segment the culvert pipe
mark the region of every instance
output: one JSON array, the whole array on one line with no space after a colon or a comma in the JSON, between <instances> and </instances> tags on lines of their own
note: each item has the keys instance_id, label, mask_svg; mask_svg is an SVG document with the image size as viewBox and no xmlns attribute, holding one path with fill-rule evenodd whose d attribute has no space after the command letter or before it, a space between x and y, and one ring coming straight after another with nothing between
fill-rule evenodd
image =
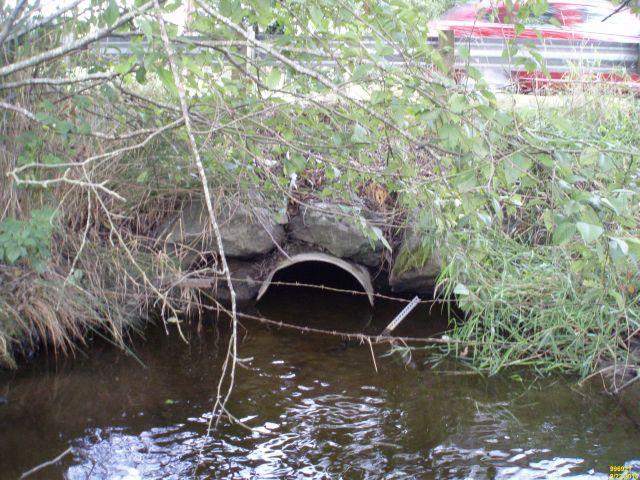
<instances>
[{"instance_id":1,"label":"culvert pipe","mask_svg":"<svg viewBox=\"0 0 640 480\"><path fill-rule=\"evenodd\" d=\"M330 264L340 268L353 276L362 287L366 294L372 307L374 303L374 292L369 272L365 267L328 254L317 252L310 252L294 255L276 265L262 283L257 296L257 300L261 299L268 289L274 277L278 272L294 265L306 262L317 262Z\"/></svg>"}]
</instances>

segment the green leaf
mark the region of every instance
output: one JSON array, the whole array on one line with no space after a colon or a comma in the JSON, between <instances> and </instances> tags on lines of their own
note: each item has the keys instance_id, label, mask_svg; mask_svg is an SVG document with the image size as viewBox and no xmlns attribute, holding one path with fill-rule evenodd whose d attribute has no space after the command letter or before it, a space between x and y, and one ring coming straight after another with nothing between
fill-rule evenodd
<instances>
[{"instance_id":1,"label":"green leaf","mask_svg":"<svg viewBox=\"0 0 640 480\"><path fill-rule=\"evenodd\" d=\"M580 233L583 239L586 244L590 243L596 240L601 236L604 231L602 227L595 225L583 222L577 222L576 227Z\"/></svg>"},{"instance_id":2,"label":"green leaf","mask_svg":"<svg viewBox=\"0 0 640 480\"><path fill-rule=\"evenodd\" d=\"M552 241L555 245L562 245L566 243L572 239L576 232L576 225L569 222L558 224L553 234Z\"/></svg>"},{"instance_id":3,"label":"green leaf","mask_svg":"<svg viewBox=\"0 0 640 480\"><path fill-rule=\"evenodd\" d=\"M355 123L353 131L351 138L351 142L356 143L368 143L368 138L369 136L367 131L361 124Z\"/></svg>"},{"instance_id":4,"label":"green leaf","mask_svg":"<svg viewBox=\"0 0 640 480\"><path fill-rule=\"evenodd\" d=\"M182 4L182 0L175 0L174 2L170 3L168 2L164 4L164 10L169 13L171 13L177 10Z\"/></svg>"},{"instance_id":5,"label":"green leaf","mask_svg":"<svg viewBox=\"0 0 640 480\"><path fill-rule=\"evenodd\" d=\"M177 96L178 93L174 78L170 71L162 67L158 67L157 70L158 75L161 81L167 90L172 94Z\"/></svg>"},{"instance_id":6,"label":"green leaf","mask_svg":"<svg viewBox=\"0 0 640 480\"><path fill-rule=\"evenodd\" d=\"M130 56L114 66L114 71L119 74L121 75L127 73L132 68L136 61L136 57L132 55Z\"/></svg>"},{"instance_id":7,"label":"green leaf","mask_svg":"<svg viewBox=\"0 0 640 480\"><path fill-rule=\"evenodd\" d=\"M455 287L453 291L454 294L459 295L466 296L470 295L470 292L468 288L464 285L460 283L458 283Z\"/></svg>"},{"instance_id":8,"label":"green leaf","mask_svg":"<svg viewBox=\"0 0 640 480\"><path fill-rule=\"evenodd\" d=\"M368 75L372 68L372 64L363 64L356 66L353 70L351 77L351 81L356 82L357 82Z\"/></svg>"},{"instance_id":9,"label":"green leaf","mask_svg":"<svg viewBox=\"0 0 640 480\"><path fill-rule=\"evenodd\" d=\"M386 57L394 54L394 50L391 46L383 44L379 44L377 45L376 46L376 54L380 57Z\"/></svg>"},{"instance_id":10,"label":"green leaf","mask_svg":"<svg viewBox=\"0 0 640 480\"><path fill-rule=\"evenodd\" d=\"M532 164L532 161L528 158L519 154L514 154L505 159L503 164L503 168L506 180L509 185L513 184L523 176L528 171Z\"/></svg>"},{"instance_id":11,"label":"green leaf","mask_svg":"<svg viewBox=\"0 0 640 480\"><path fill-rule=\"evenodd\" d=\"M235 2L231 0L220 0L219 5L219 10L222 15L226 17L231 17L236 9L237 9L237 2Z\"/></svg>"},{"instance_id":12,"label":"green leaf","mask_svg":"<svg viewBox=\"0 0 640 480\"><path fill-rule=\"evenodd\" d=\"M516 35L519 35L523 33L525 28L524 24L520 23L517 23L514 27L514 31Z\"/></svg>"},{"instance_id":13,"label":"green leaf","mask_svg":"<svg viewBox=\"0 0 640 480\"><path fill-rule=\"evenodd\" d=\"M286 156L284 163L285 174L288 175L299 172L305 169L307 160L302 155L298 154L292 154Z\"/></svg>"},{"instance_id":14,"label":"green leaf","mask_svg":"<svg viewBox=\"0 0 640 480\"><path fill-rule=\"evenodd\" d=\"M104 18L107 26L112 26L117 20L119 16L119 9L117 4L115 0L109 0L109 3L104 13Z\"/></svg>"},{"instance_id":15,"label":"green leaf","mask_svg":"<svg viewBox=\"0 0 640 480\"><path fill-rule=\"evenodd\" d=\"M138 23L146 38L148 42L151 42L153 37L152 26L150 21L146 20L140 20Z\"/></svg>"},{"instance_id":16,"label":"green leaf","mask_svg":"<svg viewBox=\"0 0 640 480\"><path fill-rule=\"evenodd\" d=\"M458 48L458 54L461 59L465 61L469 59L470 57L470 50L468 46L464 45L463 45L459 47Z\"/></svg>"},{"instance_id":17,"label":"green leaf","mask_svg":"<svg viewBox=\"0 0 640 480\"><path fill-rule=\"evenodd\" d=\"M574 132L575 125L568 120L568 119L563 116L558 115L554 115L550 117L550 119L552 124L559 130L564 133L573 134Z\"/></svg>"},{"instance_id":18,"label":"green leaf","mask_svg":"<svg viewBox=\"0 0 640 480\"><path fill-rule=\"evenodd\" d=\"M264 82L268 89L275 89L280 86L281 76L281 71L277 68L274 67L266 78Z\"/></svg>"},{"instance_id":19,"label":"green leaf","mask_svg":"<svg viewBox=\"0 0 640 480\"><path fill-rule=\"evenodd\" d=\"M595 164L599 160L600 156L600 152L596 149L591 147L582 151L580 156L579 163L583 166L587 166Z\"/></svg>"},{"instance_id":20,"label":"green leaf","mask_svg":"<svg viewBox=\"0 0 640 480\"><path fill-rule=\"evenodd\" d=\"M7 260L9 264L12 264L16 262L20 256L20 249L18 245L15 244L5 245L5 255Z\"/></svg>"},{"instance_id":21,"label":"green leaf","mask_svg":"<svg viewBox=\"0 0 640 480\"><path fill-rule=\"evenodd\" d=\"M630 237L625 239L631 253L640 259L640 239L638 238Z\"/></svg>"},{"instance_id":22,"label":"green leaf","mask_svg":"<svg viewBox=\"0 0 640 480\"><path fill-rule=\"evenodd\" d=\"M136 71L136 81L140 84L144 84L146 81L146 70L144 66L140 66Z\"/></svg>"},{"instance_id":23,"label":"green leaf","mask_svg":"<svg viewBox=\"0 0 640 480\"><path fill-rule=\"evenodd\" d=\"M480 220L487 226L491 226L492 222L492 219L490 215L485 212L478 212L477 214Z\"/></svg>"},{"instance_id":24,"label":"green leaf","mask_svg":"<svg viewBox=\"0 0 640 480\"><path fill-rule=\"evenodd\" d=\"M455 94L450 97L448 102L450 111L455 114L459 114L465 111L468 104L467 100L465 96L461 94Z\"/></svg>"},{"instance_id":25,"label":"green leaf","mask_svg":"<svg viewBox=\"0 0 640 480\"><path fill-rule=\"evenodd\" d=\"M148 178L148 174L149 174L148 170L143 170L138 176L136 180L138 184L142 184L146 182Z\"/></svg>"},{"instance_id":26,"label":"green leaf","mask_svg":"<svg viewBox=\"0 0 640 480\"><path fill-rule=\"evenodd\" d=\"M452 184L457 188L459 192L463 193L468 192L472 190L477 187L478 183L477 182L476 173L476 169L468 169L459 173L452 178Z\"/></svg>"},{"instance_id":27,"label":"green leaf","mask_svg":"<svg viewBox=\"0 0 640 480\"><path fill-rule=\"evenodd\" d=\"M454 149L458 146L463 137L459 127L458 127L452 123L446 123L441 126L438 130L438 134L440 135L441 139L445 146L449 148Z\"/></svg>"},{"instance_id":28,"label":"green leaf","mask_svg":"<svg viewBox=\"0 0 640 480\"><path fill-rule=\"evenodd\" d=\"M376 237L383 245L387 250L391 252L392 251L392 247L391 246L385 237L381 229L377 227L373 226L372 229Z\"/></svg>"},{"instance_id":29,"label":"green leaf","mask_svg":"<svg viewBox=\"0 0 640 480\"><path fill-rule=\"evenodd\" d=\"M314 24L317 28L322 28L323 26L323 20L324 16L322 12L316 5L312 5L309 9L309 12L312 20Z\"/></svg>"},{"instance_id":30,"label":"green leaf","mask_svg":"<svg viewBox=\"0 0 640 480\"><path fill-rule=\"evenodd\" d=\"M44 273L46 266L46 264L43 259L39 258L34 258L36 259L32 259L31 264L35 271L39 273Z\"/></svg>"},{"instance_id":31,"label":"green leaf","mask_svg":"<svg viewBox=\"0 0 640 480\"><path fill-rule=\"evenodd\" d=\"M629 252L629 246L626 241L620 238L614 237L610 237L610 245L615 248L617 248L625 257Z\"/></svg>"},{"instance_id":32,"label":"green leaf","mask_svg":"<svg viewBox=\"0 0 640 480\"><path fill-rule=\"evenodd\" d=\"M376 105L383 102L387 99L388 96L386 92L381 90L375 90L371 95L370 100L371 104Z\"/></svg>"}]
</instances>

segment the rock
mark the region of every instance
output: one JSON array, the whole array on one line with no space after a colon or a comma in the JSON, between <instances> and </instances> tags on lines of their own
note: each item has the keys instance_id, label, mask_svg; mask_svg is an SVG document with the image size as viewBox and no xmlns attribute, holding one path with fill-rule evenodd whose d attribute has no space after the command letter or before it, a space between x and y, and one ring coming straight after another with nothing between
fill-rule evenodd
<instances>
[{"instance_id":1,"label":"rock","mask_svg":"<svg viewBox=\"0 0 640 480\"><path fill-rule=\"evenodd\" d=\"M298 215L291 219L290 223L291 235L294 239L320 247L335 256L341 258L348 258L365 265L373 267L377 266L381 263L384 246L381 240L377 239L372 243L359 225L351 217L339 215L339 206L325 203L317 203L309 207L303 207ZM369 220L365 220L367 228L374 228Z\"/></svg>"},{"instance_id":2,"label":"rock","mask_svg":"<svg viewBox=\"0 0 640 480\"><path fill-rule=\"evenodd\" d=\"M215 206L225 253L228 258L240 258L245 259L265 255L271 251L284 240L285 234L283 226L277 223L271 210L262 206L254 206L250 207L237 203L226 203L224 207ZM209 217L204 202L200 200L195 200L184 205L178 217L164 225L159 236L160 240L175 245L183 247L187 250L191 249L190 253L183 258L183 264L191 262L197 257L199 253L218 252L214 234L210 227Z\"/></svg>"},{"instance_id":3,"label":"rock","mask_svg":"<svg viewBox=\"0 0 640 480\"><path fill-rule=\"evenodd\" d=\"M627 385L615 395L620 406L628 418L634 423L636 427L640 428L640 338L635 337L629 341L629 354L624 364L613 370L609 368L608 372L614 372L613 376L610 373L603 377L603 381L613 386ZM608 362L600 361L599 369L614 366L613 362Z\"/></svg>"},{"instance_id":4,"label":"rock","mask_svg":"<svg viewBox=\"0 0 640 480\"><path fill-rule=\"evenodd\" d=\"M232 278L232 282L236 296L236 300L238 304L242 304L252 302L256 299L262 283L261 277L262 267L261 263L248 262L229 258L228 263ZM214 298L221 302L226 303L230 302L230 296L228 287L224 276L220 276L212 287Z\"/></svg>"},{"instance_id":5,"label":"rock","mask_svg":"<svg viewBox=\"0 0 640 480\"><path fill-rule=\"evenodd\" d=\"M407 222L408 226L405 230L401 244L389 277L389 284L393 292L409 292L419 294L431 294L441 269L441 256L436 244L433 231L429 226L423 215L416 215L410 217Z\"/></svg>"},{"instance_id":6,"label":"rock","mask_svg":"<svg viewBox=\"0 0 640 480\"><path fill-rule=\"evenodd\" d=\"M242 305L253 304L257 297L266 271L268 271L272 264L277 261L278 255L275 253L256 262L233 259L226 260L231 273L232 284L236 295L236 301L238 305ZM230 295L228 286L225 275L215 275L202 278L185 278L179 283L180 287L190 289L197 289L206 294L204 300L211 298L229 307L230 302Z\"/></svg>"}]
</instances>

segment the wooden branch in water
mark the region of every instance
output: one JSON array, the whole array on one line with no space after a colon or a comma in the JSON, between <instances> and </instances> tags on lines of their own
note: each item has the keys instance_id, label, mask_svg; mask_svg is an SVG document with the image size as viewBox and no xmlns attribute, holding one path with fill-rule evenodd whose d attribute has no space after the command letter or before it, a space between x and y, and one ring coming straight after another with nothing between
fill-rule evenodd
<instances>
[{"instance_id":1,"label":"wooden branch in water","mask_svg":"<svg viewBox=\"0 0 640 480\"><path fill-rule=\"evenodd\" d=\"M36 466L29 470L23 473L19 478L21 480L45 468L58 462L68 454L73 452L73 448L69 446L69 448L53 459Z\"/></svg>"}]
</instances>

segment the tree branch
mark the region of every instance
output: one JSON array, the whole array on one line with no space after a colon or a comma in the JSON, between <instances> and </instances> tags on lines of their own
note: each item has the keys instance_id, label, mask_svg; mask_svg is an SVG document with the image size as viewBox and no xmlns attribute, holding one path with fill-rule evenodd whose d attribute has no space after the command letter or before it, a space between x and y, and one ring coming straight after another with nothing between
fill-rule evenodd
<instances>
[{"instance_id":1,"label":"tree branch","mask_svg":"<svg viewBox=\"0 0 640 480\"><path fill-rule=\"evenodd\" d=\"M185 90L179 69L174 62L174 53L170 43L165 24L160 12L159 0L155 0L156 14L160 27L161 36L167 55L167 59L173 75L177 90L183 117L194 161L201 181L206 204L215 237L218 250L230 296L231 306L232 336L229 343L229 348L223 365L221 377L218 386L218 392L213 410L214 414L218 408L221 415L230 396L234 384L237 346L237 324L236 295L226 257L219 227L213 207L207 179L193 132L192 125L187 103ZM231 365L229 375L230 381L225 397L221 399L221 391L229 363L231 359ZM208 434L211 428L211 420L209 421Z\"/></svg>"},{"instance_id":2,"label":"tree branch","mask_svg":"<svg viewBox=\"0 0 640 480\"><path fill-rule=\"evenodd\" d=\"M85 37L72 42L31 57L0 68L0 76L6 76L25 69L56 58L85 47L110 33L144 12L148 10L156 3L152 0L137 8L133 7L131 11L126 14L121 16L112 26L101 29Z\"/></svg>"},{"instance_id":3,"label":"tree branch","mask_svg":"<svg viewBox=\"0 0 640 480\"><path fill-rule=\"evenodd\" d=\"M0 84L0 90L14 88L20 88L25 86L40 85L63 85L87 82L99 80L109 80L117 76L117 73L97 73L75 78L42 78L44 77L28 78L28 79Z\"/></svg>"},{"instance_id":4,"label":"tree branch","mask_svg":"<svg viewBox=\"0 0 640 480\"><path fill-rule=\"evenodd\" d=\"M19 30L19 31L9 34L8 40L13 40L21 36L39 28L51 22L57 18L61 16L78 5L85 0L76 0L68 5L62 8L57 10L49 16L45 17L38 21L33 24Z\"/></svg>"},{"instance_id":5,"label":"tree branch","mask_svg":"<svg viewBox=\"0 0 640 480\"><path fill-rule=\"evenodd\" d=\"M8 36L15 21L18 17L26 5L28 0L19 0L17 4L4 24L2 31L0 33L0 45L2 45Z\"/></svg>"}]
</instances>

